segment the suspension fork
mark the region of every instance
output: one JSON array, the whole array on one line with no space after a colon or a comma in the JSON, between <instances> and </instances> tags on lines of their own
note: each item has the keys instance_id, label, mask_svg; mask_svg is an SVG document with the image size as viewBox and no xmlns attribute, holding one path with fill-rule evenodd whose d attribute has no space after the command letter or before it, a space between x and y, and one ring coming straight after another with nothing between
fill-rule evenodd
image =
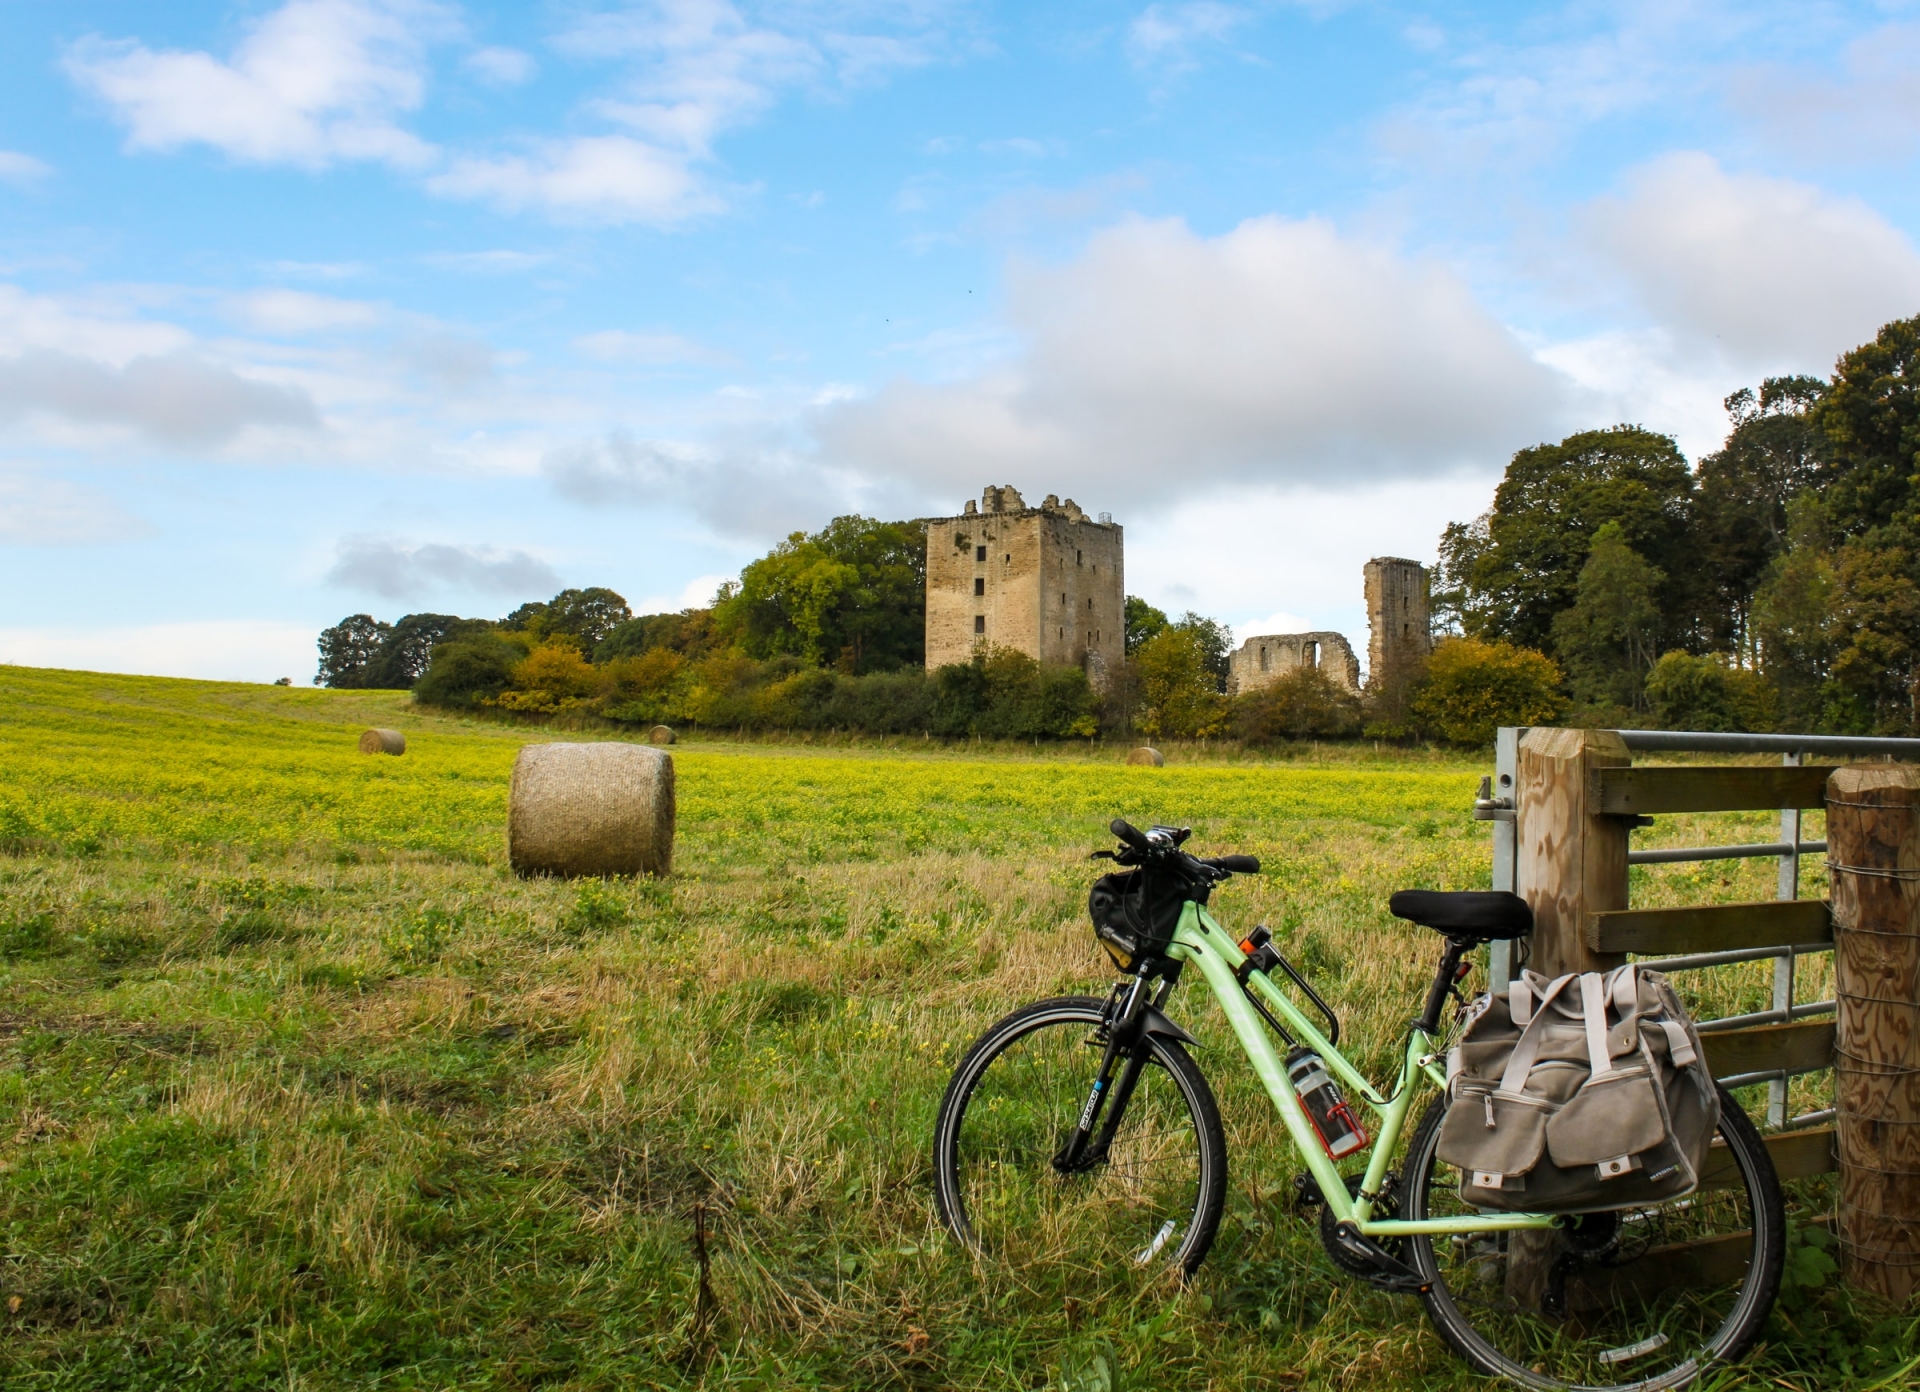
<instances>
[{"instance_id":1,"label":"suspension fork","mask_svg":"<svg viewBox=\"0 0 1920 1392\"><path fill-rule=\"evenodd\" d=\"M1079 1115L1074 1130L1052 1160L1054 1170L1063 1174L1080 1172L1104 1162L1147 1061L1151 1046L1143 1024L1143 1014L1149 1003L1148 976L1144 972L1134 977L1117 1009L1109 1013L1106 1042L1100 1066ZM1113 1077L1116 1063L1121 1065L1118 1078Z\"/></svg>"}]
</instances>

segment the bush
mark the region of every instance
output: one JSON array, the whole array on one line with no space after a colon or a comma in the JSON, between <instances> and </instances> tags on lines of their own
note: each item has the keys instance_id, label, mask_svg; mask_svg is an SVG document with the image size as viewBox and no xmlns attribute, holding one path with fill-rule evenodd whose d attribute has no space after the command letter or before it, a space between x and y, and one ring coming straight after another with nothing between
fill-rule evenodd
<instances>
[{"instance_id":1,"label":"bush","mask_svg":"<svg viewBox=\"0 0 1920 1392\"><path fill-rule=\"evenodd\" d=\"M503 708L522 711L550 712L581 707L601 684L601 676L585 659L573 642L561 639L543 644L513 668L511 689L500 694L495 702Z\"/></svg>"},{"instance_id":2,"label":"bush","mask_svg":"<svg viewBox=\"0 0 1920 1392\"><path fill-rule=\"evenodd\" d=\"M1543 653L1504 642L1457 637L1440 641L1429 658L1426 675L1411 704L1415 716L1424 730L1450 742L1474 746L1490 743L1498 726L1550 724L1563 710L1560 668Z\"/></svg>"},{"instance_id":3,"label":"bush","mask_svg":"<svg viewBox=\"0 0 1920 1392\"><path fill-rule=\"evenodd\" d=\"M1148 736L1203 737L1219 733L1225 724L1226 700L1219 692L1219 679L1212 665L1214 654L1206 633L1174 624L1143 642L1130 660L1138 675L1141 703L1139 729Z\"/></svg>"},{"instance_id":4,"label":"bush","mask_svg":"<svg viewBox=\"0 0 1920 1392\"><path fill-rule=\"evenodd\" d=\"M1250 743L1270 742L1286 738L1351 736L1361 729L1361 699L1316 667L1302 667L1284 674L1268 686L1236 699L1232 704L1232 726L1236 736Z\"/></svg>"},{"instance_id":5,"label":"bush","mask_svg":"<svg viewBox=\"0 0 1920 1392\"><path fill-rule=\"evenodd\" d=\"M457 708L468 708L489 703L509 687L516 666L528 655L524 646L505 637L491 634L470 639L446 643L435 648L429 667L415 688L415 699L426 704Z\"/></svg>"},{"instance_id":6,"label":"bush","mask_svg":"<svg viewBox=\"0 0 1920 1392\"><path fill-rule=\"evenodd\" d=\"M1650 672L1644 687L1657 724L1666 729L1718 732L1740 732L1771 729L1776 722L1773 688L1756 672L1735 668L1719 656L1696 656L1672 650L1661 657Z\"/></svg>"}]
</instances>

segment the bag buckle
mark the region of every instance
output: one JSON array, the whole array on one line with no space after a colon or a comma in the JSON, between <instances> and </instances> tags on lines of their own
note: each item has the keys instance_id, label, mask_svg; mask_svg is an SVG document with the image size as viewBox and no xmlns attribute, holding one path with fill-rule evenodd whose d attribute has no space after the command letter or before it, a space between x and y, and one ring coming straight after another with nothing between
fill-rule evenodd
<instances>
[{"instance_id":1,"label":"bag buckle","mask_svg":"<svg viewBox=\"0 0 1920 1392\"><path fill-rule=\"evenodd\" d=\"M1598 1179L1605 1180L1622 1176L1640 1168L1640 1162L1637 1156L1629 1155L1622 1155L1598 1162L1596 1169Z\"/></svg>"}]
</instances>

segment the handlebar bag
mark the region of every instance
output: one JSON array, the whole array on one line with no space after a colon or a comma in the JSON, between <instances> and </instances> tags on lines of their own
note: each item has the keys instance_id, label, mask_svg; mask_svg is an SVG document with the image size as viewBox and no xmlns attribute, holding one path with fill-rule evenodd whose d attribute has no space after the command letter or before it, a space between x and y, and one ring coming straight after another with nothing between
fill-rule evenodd
<instances>
[{"instance_id":1,"label":"handlebar bag","mask_svg":"<svg viewBox=\"0 0 1920 1392\"><path fill-rule=\"evenodd\" d=\"M1194 898L1204 903L1204 896L1171 876L1139 869L1100 876L1090 893L1088 906L1097 937L1121 969L1129 969L1139 957L1164 951L1177 927L1185 903Z\"/></svg>"},{"instance_id":2,"label":"handlebar bag","mask_svg":"<svg viewBox=\"0 0 1920 1392\"><path fill-rule=\"evenodd\" d=\"M1437 1149L1439 1160L1460 1169L1462 1200L1486 1211L1589 1212L1636 1207L1677 1198L1696 1188L1719 1120L1719 1097L1693 1023L1664 975L1628 964L1609 973L1570 974L1552 979L1528 970L1501 993L1482 995L1468 1010L1466 1027L1448 1057L1448 1104Z\"/></svg>"}]
</instances>

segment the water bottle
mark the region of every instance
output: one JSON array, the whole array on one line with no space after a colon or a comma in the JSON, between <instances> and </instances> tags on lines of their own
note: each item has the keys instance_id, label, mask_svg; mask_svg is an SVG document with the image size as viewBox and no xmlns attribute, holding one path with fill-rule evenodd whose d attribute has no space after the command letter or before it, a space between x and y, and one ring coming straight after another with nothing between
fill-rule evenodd
<instances>
[{"instance_id":1,"label":"water bottle","mask_svg":"<svg viewBox=\"0 0 1920 1392\"><path fill-rule=\"evenodd\" d=\"M1337 1161L1364 1147L1368 1141L1367 1135L1348 1105L1320 1056L1306 1046L1296 1046L1286 1057L1288 1073L1306 1113L1329 1156Z\"/></svg>"}]
</instances>

